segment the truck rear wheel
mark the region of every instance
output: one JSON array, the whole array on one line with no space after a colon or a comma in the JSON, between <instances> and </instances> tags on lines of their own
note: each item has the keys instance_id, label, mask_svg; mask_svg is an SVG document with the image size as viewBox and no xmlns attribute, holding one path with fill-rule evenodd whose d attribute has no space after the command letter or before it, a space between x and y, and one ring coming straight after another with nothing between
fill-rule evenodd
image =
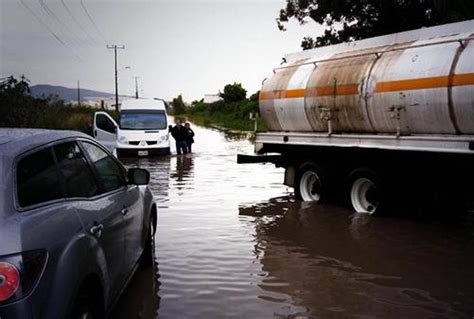
<instances>
[{"instance_id":1,"label":"truck rear wheel","mask_svg":"<svg viewBox=\"0 0 474 319\"><path fill-rule=\"evenodd\" d=\"M325 200L326 194L326 183L323 171L318 165L312 162L306 162L300 166L298 170L296 175L295 192L295 196L299 199L305 201L311 201L320 202Z\"/></svg>"},{"instance_id":2,"label":"truck rear wheel","mask_svg":"<svg viewBox=\"0 0 474 319\"><path fill-rule=\"evenodd\" d=\"M358 213L365 213L372 214L379 213L383 202L383 196L382 187L376 173L368 169L355 169L349 176L350 198L351 204L354 210Z\"/></svg>"}]
</instances>

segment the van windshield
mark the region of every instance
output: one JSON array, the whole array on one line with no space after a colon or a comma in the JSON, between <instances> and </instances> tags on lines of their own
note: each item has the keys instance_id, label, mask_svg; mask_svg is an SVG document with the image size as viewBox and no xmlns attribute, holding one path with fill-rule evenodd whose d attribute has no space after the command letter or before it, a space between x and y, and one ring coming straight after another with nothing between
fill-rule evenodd
<instances>
[{"instance_id":1,"label":"van windshield","mask_svg":"<svg viewBox=\"0 0 474 319\"><path fill-rule=\"evenodd\" d=\"M167 120L166 115L164 111L148 111L139 110L135 111L124 111L120 112L119 123L120 128L124 130L161 130L167 128Z\"/></svg>"}]
</instances>

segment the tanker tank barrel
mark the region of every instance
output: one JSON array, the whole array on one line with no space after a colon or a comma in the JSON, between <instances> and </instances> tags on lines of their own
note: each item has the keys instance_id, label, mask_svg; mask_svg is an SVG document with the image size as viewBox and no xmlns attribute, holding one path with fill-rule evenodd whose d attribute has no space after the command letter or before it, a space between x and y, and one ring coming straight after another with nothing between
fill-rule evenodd
<instances>
[{"instance_id":1,"label":"tanker tank barrel","mask_svg":"<svg viewBox=\"0 0 474 319\"><path fill-rule=\"evenodd\" d=\"M314 49L287 55L284 64L275 68L273 74L263 83L260 98L260 113L270 131L347 133L366 134L383 134L402 136L422 134L435 135L474 135L474 58L474 19L461 22L410 31Z\"/></svg>"}]
</instances>

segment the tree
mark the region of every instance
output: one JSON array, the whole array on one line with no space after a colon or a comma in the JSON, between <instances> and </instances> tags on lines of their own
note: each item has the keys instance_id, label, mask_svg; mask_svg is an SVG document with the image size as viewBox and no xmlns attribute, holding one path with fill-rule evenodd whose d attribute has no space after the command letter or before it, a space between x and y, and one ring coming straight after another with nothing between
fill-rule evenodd
<instances>
[{"instance_id":1,"label":"tree","mask_svg":"<svg viewBox=\"0 0 474 319\"><path fill-rule=\"evenodd\" d=\"M249 99L250 101L254 101L258 102L259 100L260 90L251 95Z\"/></svg>"},{"instance_id":2,"label":"tree","mask_svg":"<svg viewBox=\"0 0 474 319\"><path fill-rule=\"evenodd\" d=\"M8 127L12 127L16 126L21 127L27 127L33 125L35 116L40 111L41 103L37 102L42 102L30 96L29 81L23 76L18 80L12 76L2 80L0 83L0 126Z\"/></svg>"},{"instance_id":3,"label":"tree","mask_svg":"<svg viewBox=\"0 0 474 319\"><path fill-rule=\"evenodd\" d=\"M182 114L186 113L186 106L183 100L182 95L177 96L179 97L174 98L172 102L174 113L175 114Z\"/></svg>"},{"instance_id":4,"label":"tree","mask_svg":"<svg viewBox=\"0 0 474 319\"><path fill-rule=\"evenodd\" d=\"M246 98L247 91L243 88L241 83L235 83L231 84L227 84L224 88L224 92L219 94L224 100L226 102L237 102L245 100Z\"/></svg>"},{"instance_id":5,"label":"tree","mask_svg":"<svg viewBox=\"0 0 474 319\"><path fill-rule=\"evenodd\" d=\"M303 49L308 49L348 41L398 32L468 19L474 18L474 1L470 0L286 0L286 7L280 11L277 23L280 30L285 31L285 24L291 19L295 19L302 25L310 19L319 24L326 26L324 34L315 38L309 37L304 38L301 45Z\"/></svg>"}]
</instances>

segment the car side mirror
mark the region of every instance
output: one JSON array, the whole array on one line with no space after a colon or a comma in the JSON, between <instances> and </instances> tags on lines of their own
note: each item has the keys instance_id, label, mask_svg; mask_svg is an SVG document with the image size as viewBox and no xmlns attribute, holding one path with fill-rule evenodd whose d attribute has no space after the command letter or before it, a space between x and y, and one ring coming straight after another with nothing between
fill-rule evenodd
<instances>
[{"instance_id":1,"label":"car side mirror","mask_svg":"<svg viewBox=\"0 0 474 319\"><path fill-rule=\"evenodd\" d=\"M141 185L146 185L149 183L150 177L150 173L145 169L136 168L132 168L128 170L128 176L129 182L130 184Z\"/></svg>"},{"instance_id":2,"label":"car side mirror","mask_svg":"<svg viewBox=\"0 0 474 319\"><path fill-rule=\"evenodd\" d=\"M113 133L115 133L116 135L117 131L117 126L114 126L113 129Z\"/></svg>"}]
</instances>

